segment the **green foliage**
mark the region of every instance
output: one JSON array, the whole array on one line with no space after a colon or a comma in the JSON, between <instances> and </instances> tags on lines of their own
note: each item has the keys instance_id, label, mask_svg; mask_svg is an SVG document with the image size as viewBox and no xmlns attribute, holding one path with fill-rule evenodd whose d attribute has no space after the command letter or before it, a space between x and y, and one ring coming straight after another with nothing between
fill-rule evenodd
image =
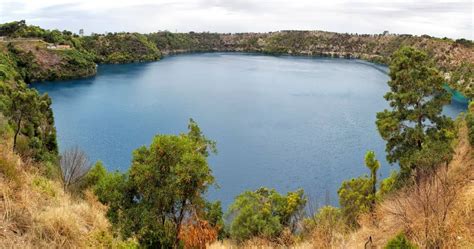
<instances>
[{"instance_id":1,"label":"green foliage","mask_svg":"<svg viewBox=\"0 0 474 249\"><path fill-rule=\"evenodd\" d=\"M368 176L361 176L363 177L354 178L350 180L344 181L338 191L339 201L340 207L348 225L352 227L358 227L357 219L359 215L368 212L371 208L373 204L375 198L372 187L373 186L372 181Z\"/></svg>"},{"instance_id":2,"label":"green foliage","mask_svg":"<svg viewBox=\"0 0 474 249\"><path fill-rule=\"evenodd\" d=\"M392 171L390 174L390 176L384 179L380 182L380 187L377 193L377 199L381 199L382 198L393 191L393 190L397 189L397 185L396 185L398 181L397 180L399 176L397 172L396 171Z\"/></svg>"},{"instance_id":3,"label":"green foliage","mask_svg":"<svg viewBox=\"0 0 474 249\"><path fill-rule=\"evenodd\" d=\"M4 106L3 115L9 119L9 123L14 131L14 141L13 148L16 149L19 137L23 136L24 140L22 152L26 155L31 156L37 160L42 160L50 158L50 153L57 155L56 135L54 125L53 116L51 108L51 100L48 95L40 95L36 90L28 88L24 83L19 83L15 89L5 84L0 90L0 94L3 98L3 102Z\"/></svg>"},{"instance_id":4,"label":"green foliage","mask_svg":"<svg viewBox=\"0 0 474 249\"><path fill-rule=\"evenodd\" d=\"M329 229L337 230L339 231L343 231L345 226L343 213L340 208L335 207L331 206L322 206L318 211L313 217L306 218L304 224L305 222L305 229L309 231L319 228L324 230Z\"/></svg>"},{"instance_id":5,"label":"green foliage","mask_svg":"<svg viewBox=\"0 0 474 249\"><path fill-rule=\"evenodd\" d=\"M346 181L344 181L338 191L340 207L347 223L350 227L358 227L357 219L360 214L371 211L375 205L377 192L376 188L377 180L376 175L381 163L376 158L375 151L367 151L365 158L365 163L371 173L370 178L366 175Z\"/></svg>"},{"instance_id":6,"label":"green foliage","mask_svg":"<svg viewBox=\"0 0 474 249\"><path fill-rule=\"evenodd\" d=\"M197 124L191 120L189 133L177 136L167 135L158 135L154 137L152 144L148 147L143 146L134 151L131 168L127 174L113 173L103 174L104 170L100 165L96 165L88 178L92 181L99 180L93 189L101 201L109 206L108 217L125 238L135 236L143 247L175 247L179 245L178 233L185 218L193 212L203 216L216 225L222 222L222 213L219 203L207 203L203 196L209 187L215 182L206 159L210 151L206 148L210 148L215 144L203 136Z\"/></svg>"},{"instance_id":7,"label":"green foliage","mask_svg":"<svg viewBox=\"0 0 474 249\"><path fill-rule=\"evenodd\" d=\"M95 164L88 172L85 176L83 180L85 186L89 187L91 186L95 186L100 182L106 177L107 177L107 171L105 167L101 161L97 161Z\"/></svg>"},{"instance_id":8,"label":"green foliage","mask_svg":"<svg viewBox=\"0 0 474 249\"><path fill-rule=\"evenodd\" d=\"M416 249L417 247L409 241L403 233L401 233L389 241L388 242L384 248L387 249Z\"/></svg>"},{"instance_id":9,"label":"green foliage","mask_svg":"<svg viewBox=\"0 0 474 249\"><path fill-rule=\"evenodd\" d=\"M446 162L452 153L450 143L453 138L453 123L451 119L441 114L443 105L449 103L450 96L443 88L443 78L427 55L427 54L410 47L403 47L392 56L390 67L390 79L389 84L391 91L385 95L385 99L389 102L392 109L377 113L377 127L383 139L387 141L386 147L387 159L390 163L398 162L401 168L402 177L407 177L413 169L429 169L442 162Z\"/></svg>"},{"instance_id":10,"label":"green foliage","mask_svg":"<svg viewBox=\"0 0 474 249\"><path fill-rule=\"evenodd\" d=\"M261 188L255 191L246 191L236 197L235 201L229 208L227 216L232 220L230 226L230 237L238 241L242 241L256 236L260 236L273 239L280 235L284 228L288 228L294 232L296 223L300 218L307 200L302 189L282 195L273 189Z\"/></svg>"},{"instance_id":11,"label":"green foliage","mask_svg":"<svg viewBox=\"0 0 474 249\"><path fill-rule=\"evenodd\" d=\"M51 197L55 197L56 195L56 193L54 189L49 180L43 177L39 176L38 176L33 179L32 184L37 190Z\"/></svg>"},{"instance_id":12,"label":"green foliage","mask_svg":"<svg viewBox=\"0 0 474 249\"><path fill-rule=\"evenodd\" d=\"M468 129L468 133L470 144L474 146L474 102L471 101L469 105L468 112L466 115L465 119L467 124Z\"/></svg>"},{"instance_id":13,"label":"green foliage","mask_svg":"<svg viewBox=\"0 0 474 249\"><path fill-rule=\"evenodd\" d=\"M365 163L366 165L369 169L371 173L372 189L372 195L375 195L377 191L376 189L377 179L377 171L380 167L380 163L376 158L375 152L373 151L368 151L365 156ZM373 198L373 201L372 208L375 204L375 198Z\"/></svg>"},{"instance_id":14,"label":"green foliage","mask_svg":"<svg viewBox=\"0 0 474 249\"><path fill-rule=\"evenodd\" d=\"M218 239L223 239L228 236L225 230L225 226L223 217L224 217L222 209L221 202L220 201L216 201L214 202L206 202L203 211L203 219L207 220L211 226L217 228L218 230Z\"/></svg>"},{"instance_id":15,"label":"green foliage","mask_svg":"<svg viewBox=\"0 0 474 249\"><path fill-rule=\"evenodd\" d=\"M136 33L117 33L113 34L108 34L104 36L100 35L87 36L81 38L81 44L84 50L85 50L93 56L96 62L103 63L123 63L158 60L161 56L159 49L144 35Z\"/></svg>"},{"instance_id":16,"label":"green foliage","mask_svg":"<svg viewBox=\"0 0 474 249\"><path fill-rule=\"evenodd\" d=\"M215 33L196 33L192 32L188 33L173 33L166 31L164 32L160 32L154 33L147 35L148 39L154 43L160 50L165 51L185 50L189 52L208 51L212 51L215 49L220 47L221 45L220 35Z\"/></svg>"}]
</instances>

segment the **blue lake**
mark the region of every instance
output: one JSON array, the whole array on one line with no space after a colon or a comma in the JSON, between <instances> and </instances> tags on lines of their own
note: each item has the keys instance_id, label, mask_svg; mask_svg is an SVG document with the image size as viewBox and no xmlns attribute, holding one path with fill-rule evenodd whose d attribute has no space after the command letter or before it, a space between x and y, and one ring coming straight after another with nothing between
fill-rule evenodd
<instances>
[{"instance_id":1,"label":"blue lake","mask_svg":"<svg viewBox=\"0 0 474 249\"><path fill-rule=\"evenodd\" d=\"M189 118L195 119L207 137L217 141L218 154L209 159L219 188L210 190L209 198L222 200L225 207L242 191L263 186L271 187L284 192L302 187L315 205L328 203L337 205L337 190L343 180L368 173L363 161L365 152L374 149L382 163L380 173L383 178L398 167L388 165L385 159L385 144L376 130L375 114L388 106L382 95L388 91L386 70L369 63L354 60L293 57L278 57L229 53L211 53L171 56L157 62L149 63L99 66L97 76L90 78L57 82L40 83L32 85L41 92L47 92L52 98L60 150L77 145L87 152L92 161L102 160L109 170L126 171L130 164L132 150L142 145L148 145L155 134L178 134L186 131ZM465 109L465 105L453 105L445 107L445 113L453 117Z\"/></svg>"}]
</instances>

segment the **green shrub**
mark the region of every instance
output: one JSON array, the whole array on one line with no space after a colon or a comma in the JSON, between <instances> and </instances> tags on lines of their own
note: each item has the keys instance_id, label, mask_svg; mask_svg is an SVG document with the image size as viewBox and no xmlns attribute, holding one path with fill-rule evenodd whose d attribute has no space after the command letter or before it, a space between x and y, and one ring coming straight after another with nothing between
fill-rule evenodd
<instances>
[{"instance_id":1,"label":"green shrub","mask_svg":"<svg viewBox=\"0 0 474 249\"><path fill-rule=\"evenodd\" d=\"M384 197L388 194L395 190L397 186L396 186L398 178L398 173L395 171L391 171L390 175L386 178L381 181L379 190L377 193L377 198L380 199Z\"/></svg>"},{"instance_id":2,"label":"green shrub","mask_svg":"<svg viewBox=\"0 0 474 249\"><path fill-rule=\"evenodd\" d=\"M363 177L353 178L353 179L344 181L338 191L340 207L344 215L348 225L352 227L359 227L357 220L360 214L365 213L369 211L375 197L372 193L372 180L367 176L361 176Z\"/></svg>"},{"instance_id":3,"label":"green shrub","mask_svg":"<svg viewBox=\"0 0 474 249\"><path fill-rule=\"evenodd\" d=\"M32 184L36 189L43 193L48 195L49 196L54 197L56 196L56 192L51 184L51 182L47 179L43 177L39 176L38 176L33 179Z\"/></svg>"},{"instance_id":4,"label":"green shrub","mask_svg":"<svg viewBox=\"0 0 474 249\"><path fill-rule=\"evenodd\" d=\"M388 242L384 248L387 249L416 249L417 247L410 242L406 237L404 233L401 233L389 241Z\"/></svg>"},{"instance_id":5,"label":"green shrub","mask_svg":"<svg viewBox=\"0 0 474 249\"><path fill-rule=\"evenodd\" d=\"M284 228L288 228L292 231L295 231L295 225L301 217L303 210L307 200L302 189L292 192L288 192L287 195L282 195L273 189L261 188L255 191L246 191L236 197L235 201L230 207L227 216L232 220L230 226L230 237L238 241L243 241L255 237L264 237L270 239L274 239L281 234Z\"/></svg>"}]
</instances>

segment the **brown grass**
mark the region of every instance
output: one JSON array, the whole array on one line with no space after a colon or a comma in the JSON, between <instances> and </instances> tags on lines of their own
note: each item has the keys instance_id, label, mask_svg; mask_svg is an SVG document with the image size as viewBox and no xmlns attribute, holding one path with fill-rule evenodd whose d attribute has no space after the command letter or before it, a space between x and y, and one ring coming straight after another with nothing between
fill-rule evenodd
<instances>
[{"instance_id":1,"label":"brown grass","mask_svg":"<svg viewBox=\"0 0 474 249\"><path fill-rule=\"evenodd\" d=\"M9 169L0 172L0 248L60 248L109 247L115 242L110 233L109 224L105 216L105 207L98 202L93 194L87 192L84 199L76 199L64 192L59 182L50 180L38 173L39 165L29 162L25 162L19 157L11 152L11 147L5 144L0 144L0 167ZM10 176L14 174L14 179Z\"/></svg>"}]
</instances>

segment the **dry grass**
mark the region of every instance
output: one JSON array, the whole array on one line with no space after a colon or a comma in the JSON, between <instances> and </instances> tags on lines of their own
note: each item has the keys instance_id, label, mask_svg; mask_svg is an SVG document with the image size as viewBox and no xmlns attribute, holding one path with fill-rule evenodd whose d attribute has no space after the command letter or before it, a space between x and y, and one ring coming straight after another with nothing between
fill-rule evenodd
<instances>
[{"instance_id":1,"label":"dry grass","mask_svg":"<svg viewBox=\"0 0 474 249\"><path fill-rule=\"evenodd\" d=\"M8 164L8 172L14 171L15 179L0 171L0 248L59 248L110 247L114 242L110 233L109 224L105 216L105 207L98 202L93 194L87 192L84 199L76 199L64 192L59 182L51 181L38 173L38 166L30 162L25 162L11 152L11 147L1 143L0 148L1 168Z\"/></svg>"}]
</instances>

